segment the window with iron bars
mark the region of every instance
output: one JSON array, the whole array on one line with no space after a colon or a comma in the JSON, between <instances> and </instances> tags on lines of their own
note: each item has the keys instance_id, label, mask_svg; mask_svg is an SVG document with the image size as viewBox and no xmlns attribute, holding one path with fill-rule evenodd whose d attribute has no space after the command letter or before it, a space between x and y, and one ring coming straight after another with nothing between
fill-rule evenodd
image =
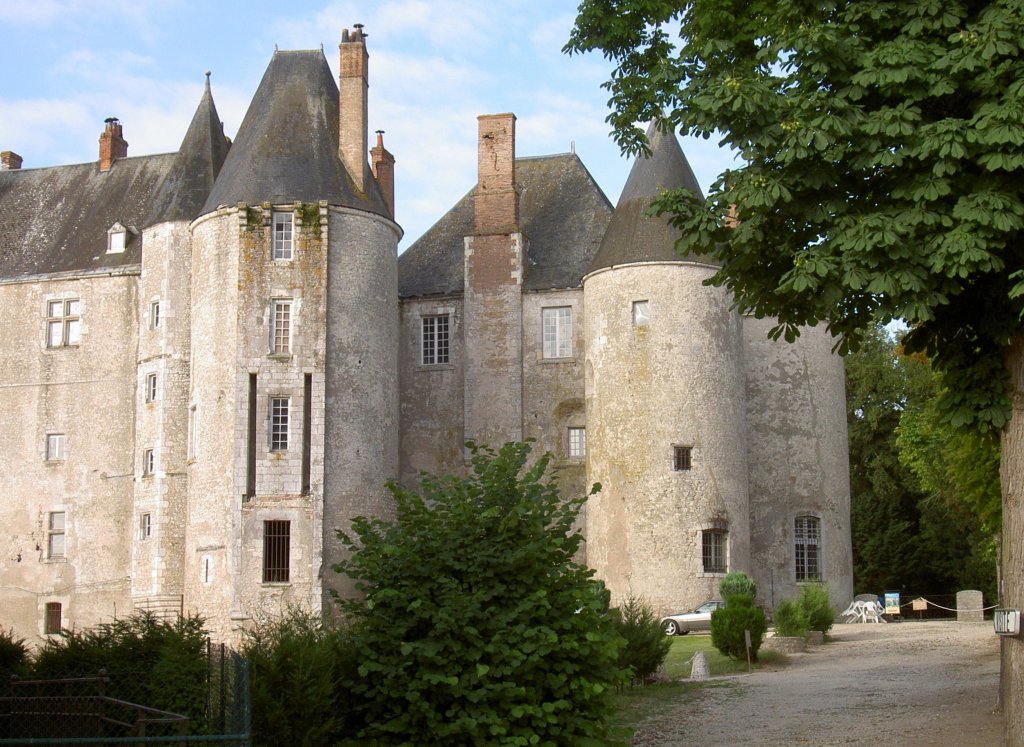
<instances>
[{"instance_id":1,"label":"window with iron bars","mask_svg":"<svg viewBox=\"0 0 1024 747\"><path fill-rule=\"evenodd\" d=\"M797 582L821 580L820 554L821 550L820 520L813 516L800 516L795 518L795 546L794 550L795 566L795 574Z\"/></svg>"},{"instance_id":2,"label":"window with iron bars","mask_svg":"<svg viewBox=\"0 0 1024 747\"><path fill-rule=\"evenodd\" d=\"M266 520L264 526L263 583L287 583L290 579L290 520Z\"/></svg>"}]
</instances>

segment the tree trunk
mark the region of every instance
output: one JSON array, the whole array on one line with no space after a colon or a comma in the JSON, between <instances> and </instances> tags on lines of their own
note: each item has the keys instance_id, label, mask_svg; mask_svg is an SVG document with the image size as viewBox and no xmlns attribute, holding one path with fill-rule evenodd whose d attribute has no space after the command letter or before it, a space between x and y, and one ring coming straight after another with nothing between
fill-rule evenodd
<instances>
[{"instance_id":1,"label":"tree trunk","mask_svg":"<svg viewBox=\"0 0 1024 747\"><path fill-rule=\"evenodd\" d=\"M1002 434L1000 471L1002 492L1002 574L1000 584L1000 607L1024 609L1024 512L1021 505L1024 488L1024 338L1016 336L1007 354L1007 364L1012 377L1013 387L1012 416ZM1024 747L1024 637L1004 637L1001 648L1001 700L1004 716L1004 745L1011 747Z\"/></svg>"}]
</instances>

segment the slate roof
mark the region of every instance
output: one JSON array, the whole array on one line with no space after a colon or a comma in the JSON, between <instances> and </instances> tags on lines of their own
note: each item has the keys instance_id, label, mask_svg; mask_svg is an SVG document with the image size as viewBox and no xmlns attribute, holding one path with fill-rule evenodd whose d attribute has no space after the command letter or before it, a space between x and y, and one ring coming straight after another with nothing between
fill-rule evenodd
<instances>
[{"instance_id":1,"label":"slate roof","mask_svg":"<svg viewBox=\"0 0 1024 747\"><path fill-rule=\"evenodd\" d=\"M675 251L675 241L682 235L663 218L646 217L645 213L655 197L668 190L684 187L704 196L686 158L673 133L662 133L652 124L647 131L647 137L652 151L650 156L635 161L615 209L600 247L588 270L594 271L616 265L648 261L669 261L682 259Z\"/></svg>"},{"instance_id":2,"label":"slate roof","mask_svg":"<svg viewBox=\"0 0 1024 747\"><path fill-rule=\"evenodd\" d=\"M208 85L180 150L176 153L123 158L115 161L108 172L100 172L98 162L42 168L0 171L0 279L52 273L113 270L141 263L142 229L160 222L196 218L228 149ZM107 254L107 231L116 222L133 229L123 253Z\"/></svg>"},{"instance_id":3,"label":"slate roof","mask_svg":"<svg viewBox=\"0 0 1024 747\"><path fill-rule=\"evenodd\" d=\"M218 178L203 208L204 214L222 205L273 203L326 200L333 205L353 208L391 217L374 179L369 180L369 192L365 193L355 187L338 153L339 109L339 90L322 50L308 51L276 51L254 96ZM346 114L362 118L361 111Z\"/></svg>"},{"instance_id":4,"label":"slate roof","mask_svg":"<svg viewBox=\"0 0 1024 747\"><path fill-rule=\"evenodd\" d=\"M578 287L600 243L612 211L611 204L575 153L540 157L515 159L516 182L520 197L520 229L528 241L528 262L524 279L524 289L533 290ZM464 287L464 237L473 234L473 204L474 188L399 257L399 295L405 297L461 293Z\"/></svg>"}]
</instances>

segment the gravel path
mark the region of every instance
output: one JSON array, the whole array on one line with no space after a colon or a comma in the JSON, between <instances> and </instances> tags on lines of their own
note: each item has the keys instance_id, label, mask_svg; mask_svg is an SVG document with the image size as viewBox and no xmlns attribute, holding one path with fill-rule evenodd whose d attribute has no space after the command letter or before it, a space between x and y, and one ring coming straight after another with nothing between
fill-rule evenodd
<instances>
[{"instance_id":1,"label":"gravel path","mask_svg":"<svg viewBox=\"0 0 1024 747\"><path fill-rule=\"evenodd\" d=\"M826 644L808 648L808 653L790 655L787 665L729 678L725 686L704 688L696 699L673 707L639 725L633 743L634 747L677 745L885 745L889 747L932 747L940 744L961 747L994 747L1001 742L1002 718L995 710L999 676L999 642L990 623L939 622L835 625Z\"/></svg>"}]
</instances>

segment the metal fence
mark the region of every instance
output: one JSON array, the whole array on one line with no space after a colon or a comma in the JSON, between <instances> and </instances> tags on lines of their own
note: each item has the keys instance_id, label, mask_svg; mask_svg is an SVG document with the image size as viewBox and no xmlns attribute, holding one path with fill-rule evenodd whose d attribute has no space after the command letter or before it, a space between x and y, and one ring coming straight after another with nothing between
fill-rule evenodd
<instances>
[{"instance_id":1,"label":"metal fence","mask_svg":"<svg viewBox=\"0 0 1024 747\"><path fill-rule=\"evenodd\" d=\"M0 745L118 745L127 744L250 745L250 708L248 666L244 658L221 645L207 648L203 670L188 665L184 673L165 663L157 664L152 670L109 672L103 668L91 676L44 679L22 679L14 677L0 683Z\"/></svg>"}]
</instances>

